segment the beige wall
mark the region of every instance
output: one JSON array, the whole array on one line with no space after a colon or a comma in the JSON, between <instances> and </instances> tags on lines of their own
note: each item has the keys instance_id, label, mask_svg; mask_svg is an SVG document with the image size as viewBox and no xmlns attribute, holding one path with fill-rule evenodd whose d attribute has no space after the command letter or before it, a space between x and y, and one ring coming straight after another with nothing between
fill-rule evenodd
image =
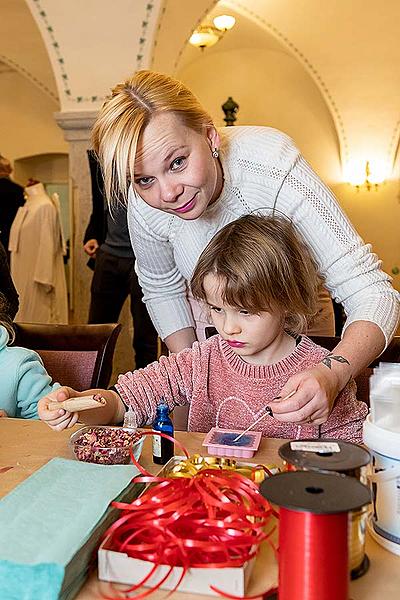
<instances>
[{"instance_id":1,"label":"beige wall","mask_svg":"<svg viewBox=\"0 0 400 600\"><path fill-rule=\"evenodd\" d=\"M210 112L217 125L224 125L224 115L221 106L230 95L240 106L237 116L236 125L266 125L280 129L290 135L313 166L327 182L339 181L341 177L339 151L334 124L327 106L315 83L295 58L283 52L260 49L244 49L227 52L221 52L212 55L204 52L197 61L192 62L177 73L177 77L183 80L196 94Z\"/></svg>"},{"instance_id":2,"label":"beige wall","mask_svg":"<svg viewBox=\"0 0 400 600\"><path fill-rule=\"evenodd\" d=\"M17 159L14 163L14 180L24 186L29 178L34 178L42 182L58 184L68 184L69 171L68 170L68 154L40 154L32 157Z\"/></svg>"},{"instance_id":3,"label":"beige wall","mask_svg":"<svg viewBox=\"0 0 400 600\"><path fill-rule=\"evenodd\" d=\"M0 75L0 120L1 142L0 152L12 160L38 154L59 153L67 152L67 145L64 140L62 132L55 122L52 113L57 110L57 103L44 93L35 85L15 71L11 71Z\"/></svg>"},{"instance_id":4,"label":"beige wall","mask_svg":"<svg viewBox=\"0 0 400 600\"><path fill-rule=\"evenodd\" d=\"M392 275L394 286L400 291L400 275L393 275L391 270L395 267L400 268L400 244L399 225L400 219L399 186L398 180L391 180L378 187L376 192L373 188L369 191L363 190L358 191L352 186L347 184L337 185L332 188L350 219L364 239L372 244L374 250L379 256L383 262L383 267L386 272Z\"/></svg>"},{"instance_id":5,"label":"beige wall","mask_svg":"<svg viewBox=\"0 0 400 600\"><path fill-rule=\"evenodd\" d=\"M384 268L389 274L394 266L400 267L400 241L398 224L400 220L399 183L397 179L388 181L376 191L358 190L345 182L341 167L336 129L329 109L315 82L296 58L283 51L256 48L214 53L199 52L198 58L187 63L177 74L196 94L211 114L217 125L224 125L221 104L231 95L240 106L237 116L236 125L258 124L275 127L289 134L318 174L333 190L343 208L362 237L373 245L374 250L382 259ZM394 276L394 285L400 290L400 275Z\"/></svg>"}]
</instances>

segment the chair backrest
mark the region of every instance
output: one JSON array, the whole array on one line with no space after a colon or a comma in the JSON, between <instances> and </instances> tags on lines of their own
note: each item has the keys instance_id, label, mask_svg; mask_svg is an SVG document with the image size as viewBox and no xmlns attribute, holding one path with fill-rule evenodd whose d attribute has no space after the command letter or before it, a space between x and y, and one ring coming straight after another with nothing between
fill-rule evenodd
<instances>
[{"instance_id":1,"label":"chair backrest","mask_svg":"<svg viewBox=\"0 0 400 600\"><path fill-rule=\"evenodd\" d=\"M93 388L104 388L108 386L112 371L112 361L116 342L122 326L116 323L93 325L80 324L76 325L56 325L19 323L15 325L16 337L14 345L22 346L36 351L41 356L46 369L53 380L78 390Z\"/></svg>"},{"instance_id":2,"label":"chair backrest","mask_svg":"<svg viewBox=\"0 0 400 600\"><path fill-rule=\"evenodd\" d=\"M357 386L357 395L358 399L365 402L369 407L369 378L372 374L373 368L381 362L400 362L400 336L395 336L382 354L378 357L359 375L355 379ZM330 336L310 336L313 341L329 350L333 350L340 341L340 337Z\"/></svg>"}]
</instances>

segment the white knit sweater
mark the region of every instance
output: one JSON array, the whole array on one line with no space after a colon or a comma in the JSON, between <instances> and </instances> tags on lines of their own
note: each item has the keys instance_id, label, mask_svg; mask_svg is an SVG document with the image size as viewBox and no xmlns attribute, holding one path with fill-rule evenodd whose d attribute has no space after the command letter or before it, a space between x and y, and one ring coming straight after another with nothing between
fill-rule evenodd
<instances>
[{"instance_id":1,"label":"white knit sweater","mask_svg":"<svg viewBox=\"0 0 400 600\"><path fill-rule=\"evenodd\" d=\"M359 319L376 323L382 330L388 343L397 326L399 314L399 295L391 286L391 278L380 269L380 262L369 244L364 244L339 206L332 193L320 180L301 155L291 139L281 132L267 127L247 126L220 129L221 139L220 155L224 176L224 187L219 199L208 208L202 217L193 221L185 220L150 207L131 191L129 200L128 221L132 243L136 257L136 268L148 310L156 328L163 339L179 329L196 326L187 296L187 285L199 256L209 241L223 226L244 214L261 209L268 213L273 206L290 218L310 248L326 281L326 286L334 298L343 303L347 317L346 326Z\"/></svg>"}]
</instances>

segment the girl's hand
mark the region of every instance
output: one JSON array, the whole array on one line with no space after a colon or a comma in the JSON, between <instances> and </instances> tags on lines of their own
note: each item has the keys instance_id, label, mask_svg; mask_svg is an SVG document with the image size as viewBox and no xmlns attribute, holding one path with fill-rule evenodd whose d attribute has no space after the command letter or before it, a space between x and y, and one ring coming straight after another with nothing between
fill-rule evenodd
<instances>
[{"instance_id":1,"label":"girl's hand","mask_svg":"<svg viewBox=\"0 0 400 600\"><path fill-rule=\"evenodd\" d=\"M273 401L270 405L275 419L284 422L292 422L300 424L308 424L319 425L327 421L334 404L336 398L340 391L338 378L334 371L327 368L324 364L319 364L312 368L294 375L287 381L280 393L282 400L278 399ZM286 400L284 399L292 390L296 390L295 394Z\"/></svg>"},{"instance_id":2,"label":"girl's hand","mask_svg":"<svg viewBox=\"0 0 400 600\"><path fill-rule=\"evenodd\" d=\"M8 415L6 411L1 409L0 410L0 418L4 417L4 418L8 417Z\"/></svg>"},{"instance_id":3,"label":"girl's hand","mask_svg":"<svg viewBox=\"0 0 400 600\"><path fill-rule=\"evenodd\" d=\"M63 429L72 427L78 420L79 413L71 413L61 408L58 410L49 411L48 406L49 402L62 402L69 398L78 396L80 393L69 387L61 387L41 399L38 404L38 410L39 418L47 424L51 428L57 431L62 431Z\"/></svg>"}]
</instances>

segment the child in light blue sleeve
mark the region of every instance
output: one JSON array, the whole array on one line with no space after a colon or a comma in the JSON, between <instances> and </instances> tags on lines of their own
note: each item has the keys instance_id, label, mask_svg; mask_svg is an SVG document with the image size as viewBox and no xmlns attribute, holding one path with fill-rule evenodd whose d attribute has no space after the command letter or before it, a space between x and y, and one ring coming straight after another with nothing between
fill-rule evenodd
<instances>
[{"instance_id":1,"label":"child in light blue sleeve","mask_svg":"<svg viewBox=\"0 0 400 600\"><path fill-rule=\"evenodd\" d=\"M53 384L51 378L45 369L39 355L35 352L25 348L8 346L14 339L14 332L11 320L7 311L7 304L4 295L0 293L0 417L16 417L38 419L37 405L40 398L61 386L57 383Z\"/></svg>"}]
</instances>

